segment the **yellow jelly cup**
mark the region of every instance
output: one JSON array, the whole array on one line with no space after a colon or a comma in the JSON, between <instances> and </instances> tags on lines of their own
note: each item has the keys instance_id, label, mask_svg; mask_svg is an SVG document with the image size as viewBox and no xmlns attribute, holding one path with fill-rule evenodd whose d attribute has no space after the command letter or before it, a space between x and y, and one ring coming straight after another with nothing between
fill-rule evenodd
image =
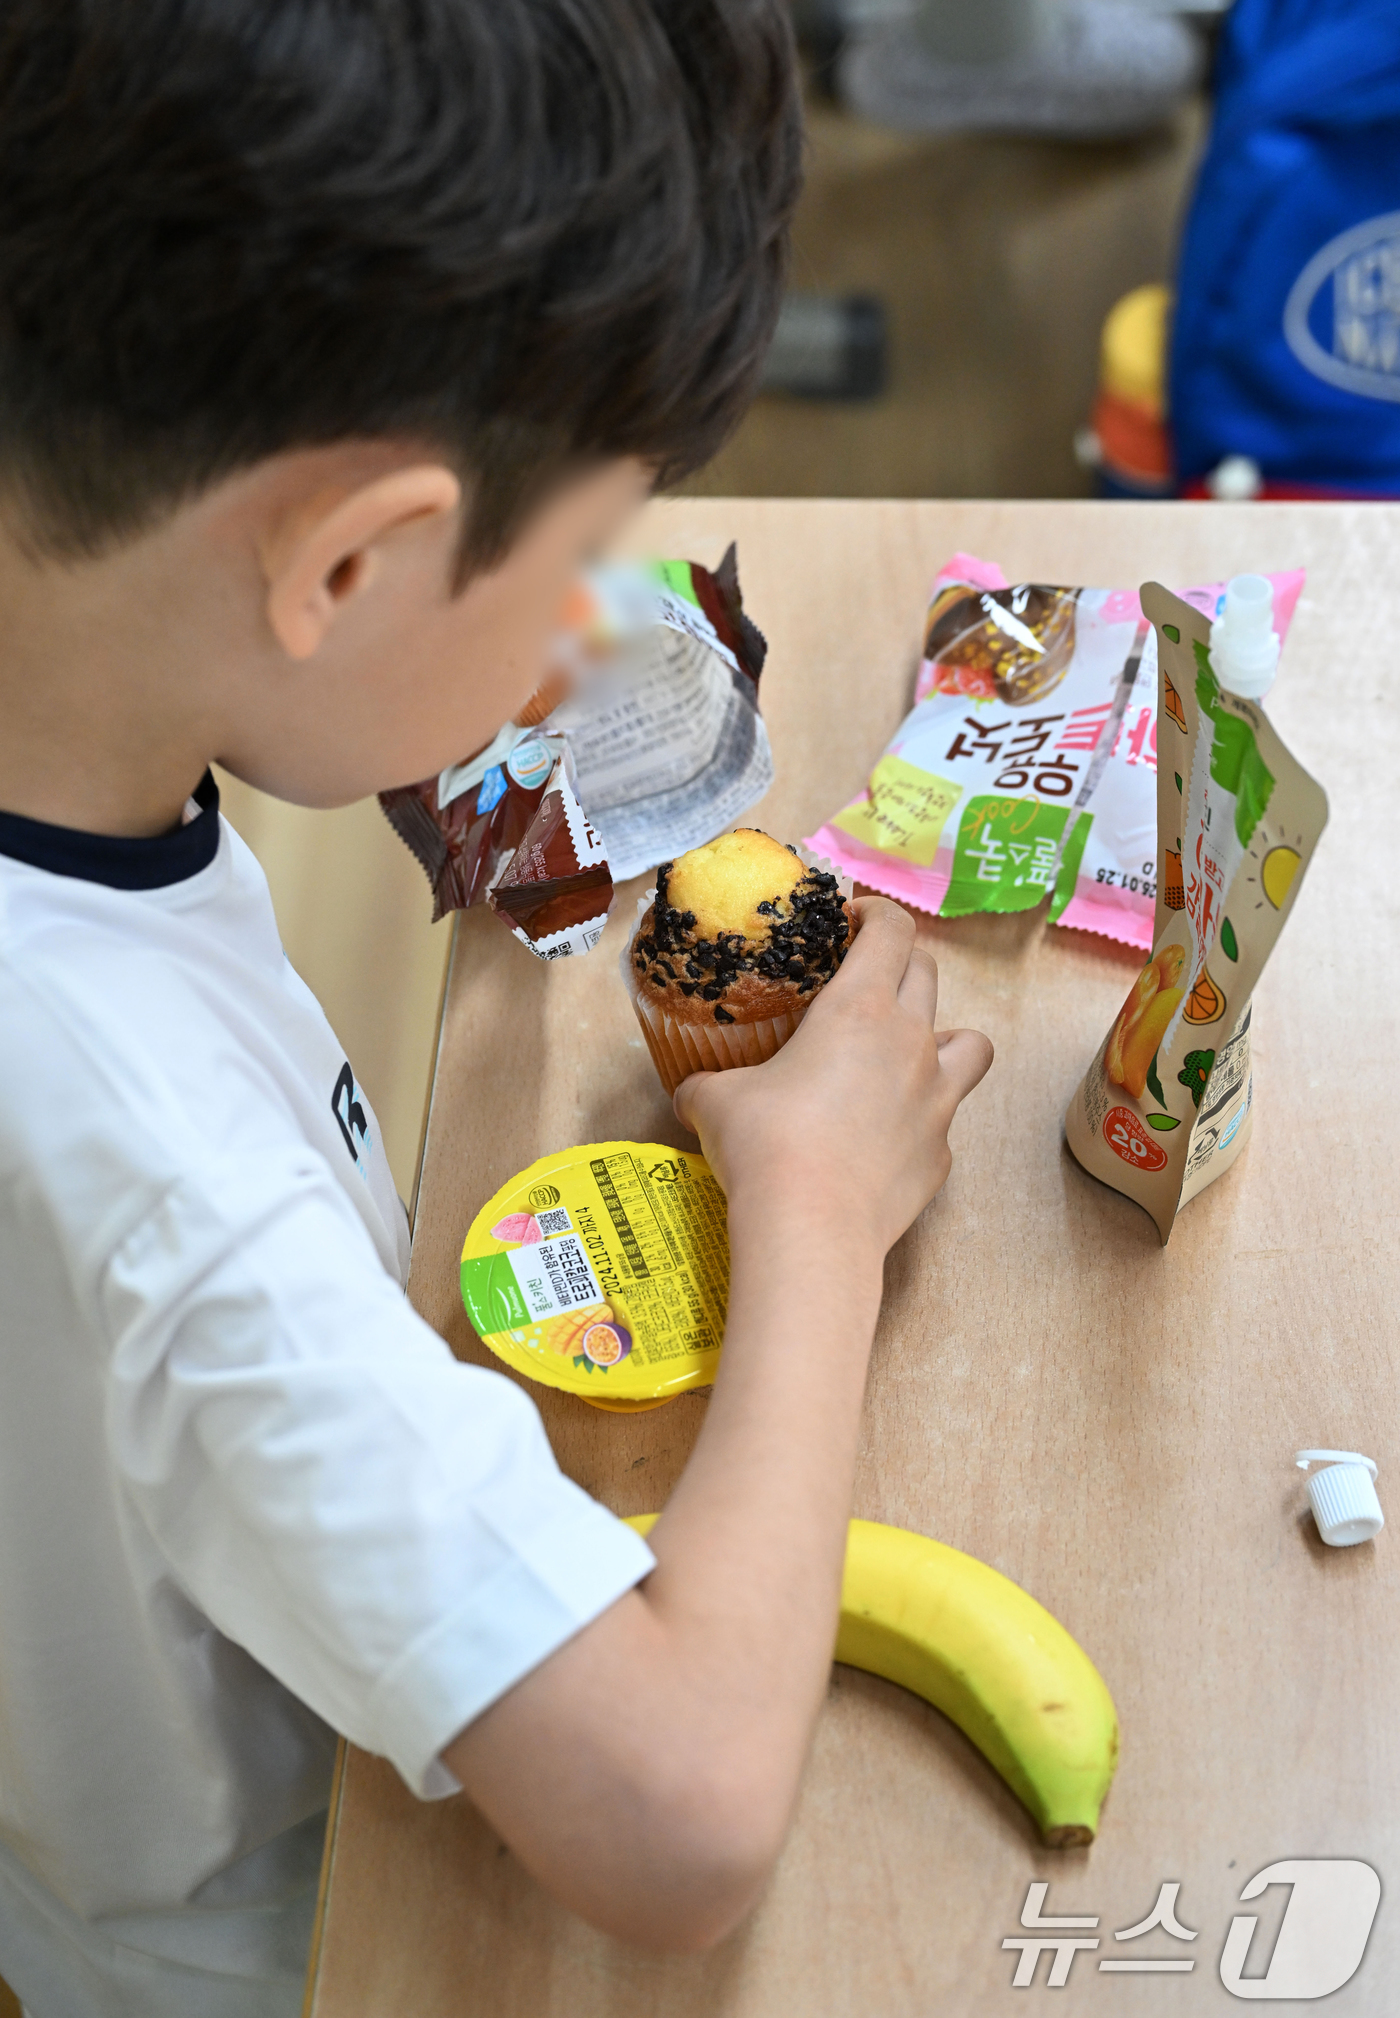
<instances>
[{"instance_id":1,"label":"yellow jelly cup","mask_svg":"<svg viewBox=\"0 0 1400 2018\"><path fill-rule=\"evenodd\" d=\"M612 1412L639 1412L713 1381L723 1339L728 1286L727 1222L724 1195L703 1156L661 1144L614 1141L581 1146L541 1158L502 1187L475 1216L461 1251L461 1292L468 1317L486 1345L511 1369Z\"/></svg>"}]
</instances>

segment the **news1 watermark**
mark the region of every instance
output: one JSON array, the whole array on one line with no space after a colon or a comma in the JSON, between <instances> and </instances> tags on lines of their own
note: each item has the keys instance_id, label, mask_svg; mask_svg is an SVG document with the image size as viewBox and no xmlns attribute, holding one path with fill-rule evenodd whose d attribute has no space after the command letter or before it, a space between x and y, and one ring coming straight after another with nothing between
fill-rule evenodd
<instances>
[{"instance_id":1,"label":"news1 watermark","mask_svg":"<svg viewBox=\"0 0 1400 2018\"><path fill-rule=\"evenodd\" d=\"M1361 1965L1381 1898L1381 1879L1368 1863L1349 1859L1288 1859L1265 1866L1246 1882L1239 1896L1241 1905L1260 1898L1271 1885L1292 1887L1264 1973L1245 1976L1246 1966L1260 1967L1261 1957L1249 1958L1259 1916L1240 1913L1232 1915L1218 1959L1219 1980L1232 1997L1254 2001L1309 2000L1326 1997L1349 1983ZM1010 1987L1068 1987L1075 1964L1108 1975L1181 1977L1211 1964L1193 1949L1203 1930L1185 1925L1177 1910L1181 1881L1163 1881L1150 1912L1130 1926L1101 1935L1099 1915L1052 1915L1045 1912L1048 1882L1030 1884L1020 1918L1022 1933L1002 1939L1002 1949L1019 1951ZM1149 1944L1152 1952L1128 1952L1117 1944Z\"/></svg>"}]
</instances>

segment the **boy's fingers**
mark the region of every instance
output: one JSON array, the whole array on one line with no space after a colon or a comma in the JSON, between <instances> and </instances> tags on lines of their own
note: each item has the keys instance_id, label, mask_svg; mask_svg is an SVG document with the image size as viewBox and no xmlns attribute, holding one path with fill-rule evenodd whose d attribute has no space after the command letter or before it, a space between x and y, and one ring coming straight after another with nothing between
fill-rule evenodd
<instances>
[{"instance_id":1,"label":"boy's fingers","mask_svg":"<svg viewBox=\"0 0 1400 2018\"><path fill-rule=\"evenodd\" d=\"M698 1136L699 1128L694 1109L695 1097L711 1074L693 1073L678 1086L673 1097L673 1108L680 1123L692 1133Z\"/></svg>"},{"instance_id":2,"label":"boy's fingers","mask_svg":"<svg viewBox=\"0 0 1400 2018\"><path fill-rule=\"evenodd\" d=\"M974 1030L964 1029L938 1034L940 1072L948 1076L959 1102L981 1081L993 1062L994 1050L990 1040L984 1034Z\"/></svg>"},{"instance_id":3,"label":"boy's fingers","mask_svg":"<svg viewBox=\"0 0 1400 2018\"><path fill-rule=\"evenodd\" d=\"M850 974L860 986L879 986L882 982L896 991L903 980L915 934L915 924L911 914L898 904L881 897L865 897L856 900L853 906L859 928L835 982Z\"/></svg>"},{"instance_id":4,"label":"boy's fingers","mask_svg":"<svg viewBox=\"0 0 1400 2018\"><path fill-rule=\"evenodd\" d=\"M930 1023L935 1022L938 996L938 970L936 961L930 952L916 944L910 950L908 966L898 990L898 996L901 1006L920 1014Z\"/></svg>"},{"instance_id":5,"label":"boy's fingers","mask_svg":"<svg viewBox=\"0 0 1400 2018\"><path fill-rule=\"evenodd\" d=\"M680 1083L673 1097L673 1108L682 1125L698 1136L701 1132L702 1110L707 1102L711 1104L711 1119L715 1102L722 1106L725 1099L733 1096L736 1083L758 1067L737 1067L723 1073L718 1071L697 1071Z\"/></svg>"}]
</instances>

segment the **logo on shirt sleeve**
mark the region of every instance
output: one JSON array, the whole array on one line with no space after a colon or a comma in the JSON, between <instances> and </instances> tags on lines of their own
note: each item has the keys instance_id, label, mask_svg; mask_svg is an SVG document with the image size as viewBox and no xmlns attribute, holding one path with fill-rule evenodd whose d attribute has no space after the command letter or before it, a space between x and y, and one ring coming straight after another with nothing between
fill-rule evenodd
<instances>
[{"instance_id":1,"label":"logo on shirt sleeve","mask_svg":"<svg viewBox=\"0 0 1400 2018\"><path fill-rule=\"evenodd\" d=\"M361 1162L360 1149L356 1141L356 1134L367 1152L372 1146L369 1136L367 1115L359 1097L351 1066L348 1061L343 1064L331 1098L331 1106L347 1149L358 1166Z\"/></svg>"}]
</instances>

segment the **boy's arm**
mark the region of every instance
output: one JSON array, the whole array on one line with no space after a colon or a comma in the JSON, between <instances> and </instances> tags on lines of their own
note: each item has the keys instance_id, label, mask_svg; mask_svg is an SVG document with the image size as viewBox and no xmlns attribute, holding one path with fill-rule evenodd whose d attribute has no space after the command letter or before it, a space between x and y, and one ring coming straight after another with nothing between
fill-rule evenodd
<instances>
[{"instance_id":1,"label":"boy's arm","mask_svg":"<svg viewBox=\"0 0 1400 2018\"><path fill-rule=\"evenodd\" d=\"M677 1091L677 1111L697 1132L728 1197L732 1277L723 1361L694 1454L649 1539L658 1563L650 1576L507 1693L445 1748L444 1760L526 1866L558 1898L604 1930L647 1947L696 1948L725 1934L756 1900L783 1842L832 1655L864 1382L888 1249L943 1183L950 1165L946 1131L959 1102L989 1068L992 1047L973 1031L934 1036L937 967L914 943L913 920L885 899L864 899L853 950L789 1044L765 1066L691 1078Z\"/></svg>"}]
</instances>

